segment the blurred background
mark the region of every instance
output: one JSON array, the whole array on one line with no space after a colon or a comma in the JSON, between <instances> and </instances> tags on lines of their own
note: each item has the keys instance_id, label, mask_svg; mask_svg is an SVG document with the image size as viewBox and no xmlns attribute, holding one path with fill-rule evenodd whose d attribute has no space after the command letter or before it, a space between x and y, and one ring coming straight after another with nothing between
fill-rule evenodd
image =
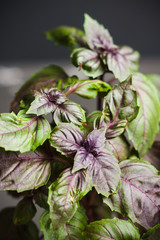
<instances>
[{"instance_id":1,"label":"blurred background","mask_svg":"<svg viewBox=\"0 0 160 240\"><path fill-rule=\"evenodd\" d=\"M46 40L43 33L47 30L51 29L59 25L65 25L74 26L83 30L84 13L88 13L93 18L108 28L114 40L115 44L122 45L128 45L141 53L140 67L140 71L144 73L160 73L160 0L154 0L150 1L142 0L120 0L102 0L96 1L92 0L82 0L78 1L72 0L65 1L59 0L44 0L24 1L18 0L14 1L10 0L2 0L0 4L0 112L8 112L9 108L10 102L20 85L36 71L51 63L63 66L68 74L76 74L77 70L70 65L69 50L60 46L56 46L51 42ZM0 208L16 204L16 201L11 198L4 192L0 192ZM93 104L85 103L90 110L94 109L94 101Z\"/></svg>"},{"instance_id":2,"label":"blurred background","mask_svg":"<svg viewBox=\"0 0 160 240\"><path fill-rule=\"evenodd\" d=\"M68 25L83 29L83 17L84 13L88 13L91 17L96 19L108 28L116 44L122 45L126 44L141 52L142 57L149 56L160 56L160 33L159 29L160 25L160 0L154 0L150 1L140 0L123 0L119 1L115 0L109 1L110 0L91 1L82 0L78 1L70 0L66 1L58 0L44 0L24 1L18 0L14 1L10 0L1 1L0 14L0 27L1 31L0 44L0 61L16 61L26 60L63 59L68 57L69 53L64 47L57 48L50 42L46 41L43 32L59 25Z\"/></svg>"}]
</instances>

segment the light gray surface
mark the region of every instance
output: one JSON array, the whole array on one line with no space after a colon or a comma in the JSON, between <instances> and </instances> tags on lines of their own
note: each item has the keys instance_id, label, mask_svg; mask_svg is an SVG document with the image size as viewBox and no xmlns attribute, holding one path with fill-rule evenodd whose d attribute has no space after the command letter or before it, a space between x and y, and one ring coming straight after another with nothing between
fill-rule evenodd
<instances>
[{"instance_id":1,"label":"light gray surface","mask_svg":"<svg viewBox=\"0 0 160 240\"><path fill-rule=\"evenodd\" d=\"M74 75L78 74L81 79L83 79L83 74L82 74L75 68L69 65L69 63L59 62L52 62L45 61L43 62L38 62L34 63L30 62L22 63L6 63L0 64L0 113L4 112L8 112L9 110L10 103L14 95L14 94L18 89L21 84L27 79L36 71L40 70L42 67L46 66L51 63L59 65L63 67L69 75ZM139 70L143 73L159 73L160 75L160 58L155 58L151 59L151 58L142 59L140 63L141 65ZM12 198L5 192L1 191L0 194L0 209L2 209L9 206L15 206L17 202L18 201ZM96 102L93 100L83 100L77 96L73 96L72 99L73 100L81 104L86 109L90 112L96 109ZM39 226L38 220L42 210L38 208L38 213L35 219L35 220Z\"/></svg>"}]
</instances>

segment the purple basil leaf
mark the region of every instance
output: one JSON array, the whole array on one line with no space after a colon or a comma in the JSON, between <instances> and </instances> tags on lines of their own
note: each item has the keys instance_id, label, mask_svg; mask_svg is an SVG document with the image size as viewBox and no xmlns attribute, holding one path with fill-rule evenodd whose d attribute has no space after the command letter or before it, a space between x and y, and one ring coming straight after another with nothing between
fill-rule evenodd
<instances>
[{"instance_id":1,"label":"purple basil leaf","mask_svg":"<svg viewBox=\"0 0 160 240\"><path fill-rule=\"evenodd\" d=\"M30 95L34 94L34 92L40 90L44 89L57 88L62 91L66 89L71 82L71 80L68 76L64 71L63 69L58 66L54 65L51 65L44 68L38 72L36 73L27 81L22 86L18 91L11 105L11 111L17 112L17 110L19 106L20 101L27 96Z\"/></svg>"},{"instance_id":2,"label":"purple basil leaf","mask_svg":"<svg viewBox=\"0 0 160 240\"><path fill-rule=\"evenodd\" d=\"M109 140L114 138L117 137L123 133L125 129L127 124L127 120L121 120L119 121L118 121L114 123L110 124L112 125L107 129L106 135L106 139ZM108 123L107 124L108 126Z\"/></svg>"},{"instance_id":3,"label":"purple basil leaf","mask_svg":"<svg viewBox=\"0 0 160 240\"><path fill-rule=\"evenodd\" d=\"M15 208L11 207L10 208L6 208L1 211L0 214L0 223L1 221L0 228L0 239L3 240L27 240L31 239L35 240L39 240L39 231L36 225L32 221L27 224L18 226L14 225L13 220L13 216Z\"/></svg>"},{"instance_id":4,"label":"purple basil leaf","mask_svg":"<svg viewBox=\"0 0 160 240\"><path fill-rule=\"evenodd\" d=\"M105 133L106 129L105 128L101 128L103 129L94 130L88 135L84 143L84 146L87 151L92 153L93 150L93 153L97 154L104 148L105 140Z\"/></svg>"},{"instance_id":5,"label":"purple basil leaf","mask_svg":"<svg viewBox=\"0 0 160 240\"><path fill-rule=\"evenodd\" d=\"M84 141L84 135L82 131L76 126L70 123L63 123L54 128L54 129L51 134L50 145L55 148L58 149L56 150L67 156L74 156L74 155L83 143Z\"/></svg>"},{"instance_id":6,"label":"purple basil leaf","mask_svg":"<svg viewBox=\"0 0 160 240\"><path fill-rule=\"evenodd\" d=\"M149 161L152 165L153 164L159 171L160 169L160 141L155 141L153 144L152 148L150 149L149 150L145 156L144 156L143 160Z\"/></svg>"},{"instance_id":7,"label":"purple basil leaf","mask_svg":"<svg viewBox=\"0 0 160 240\"><path fill-rule=\"evenodd\" d=\"M55 111L56 108L67 100L64 94L56 89L52 88L50 89L45 89L40 92L36 92L35 95L35 99L32 103L30 107L27 112L27 114L36 114L37 116L45 114L45 115Z\"/></svg>"},{"instance_id":8,"label":"purple basil leaf","mask_svg":"<svg viewBox=\"0 0 160 240\"><path fill-rule=\"evenodd\" d=\"M85 112L81 107L80 105L74 102L68 100L58 107L53 114L53 118L56 124L58 124L60 122L70 122L77 125L81 125L81 122L85 122L86 121L85 116Z\"/></svg>"},{"instance_id":9,"label":"purple basil leaf","mask_svg":"<svg viewBox=\"0 0 160 240\"><path fill-rule=\"evenodd\" d=\"M87 151L84 147L80 147L75 156L74 162L73 171L74 172L78 171L82 169L86 169L94 160L94 158L93 154L92 154L88 152Z\"/></svg>"},{"instance_id":10,"label":"purple basil leaf","mask_svg":"<svg viewBox=\"0 0 160 240\"><path fill-rule=\"evenodd\" d=\"M114 76L119 79L120 83L121 82L125 80L129 77L132 72L138 70L138 63L137 63L139 59L139 53L131 48L127 46L122 46L124 47L118 47L110 50L107 55L107 59L108 69L113 72Z\"/></svg>"},{"instance_id":11,"label":"purple basil leaf","mask_svg":"<svg viewBox=\"0 0 160 240\"><path fill-rule=\"evenodd\" d=\"M99 129L108 126L110 127L107 130L106 135L105 135L107 140L112 139L120 135L124 132L127 122L127 120L119 120L112 123L112 121L110 119L109 114L104 114L104 112L100 111L95 111L88 115L87 118L87 124L95 129Z\"/></svg>"},{"instance_id":12,"label":"purple basil leaf","mask_svg":"<svg viewBox=\"0 0 160 240\"><path fill-rule=\"evenodd\" d=\"M101 53L104 50L109 49L114 47L113 41L111 36L108 30L104 28L104 26L100 24L95 20L91 18L88 14L85 14L85 18L84 27L85 32L89 47L94 50Z\"/></svg>"},{"instance_id":13,"label":"purple basil leaf","mask_svg":"<svg viewBox=\"0 0 160 240\"><path fill-rule=\"evenodd\" d=\"M56 89L50 89L48 90L44 90L42 93L38 92L37 91L35 100L32 103L30 108L28 109L27 114L35 114L39 116L39 115L48 114L52 112L53 114L53 118L56 124L60 122L71 122L80 125L81 121L85 121L85 115L84 111L80 106L79 104L73 102L68 100L63 93L59 91Z\"/></svg>"},{"instance_id":14,"label":"purple basil leaf","mask_svg":"<svg viewBox=\"0 0 160 240\"><path fill-rule=\"evenodd\" d=\"M25 197L21 200L20 200L15 209L13 217L13 221L15 225L21 225L29 223L35 215L36 213L36 209L34 203L33 205L32 197Z\"/></svg>"},{"instance_id":15,"label":"purple basil leaf","mask_svg":"<svg viewBox=\"0 0 160 240\"><path fill-rule=\"evenodd\" d=\"M119 135L123 133L128 122L132 121L137 115L138 114L137 99L137 95L135 90L133 90L132 85L132 81L131 79L127 79L127 80L114 87L108 94L104 99L103 106L103 110L105 114L109 116L110 120L107 124L106 122L107 127L106 136L107 139L110 139Z\"/></svg>"},{"instance_id":16,"label":"purple basil leaf","mask_svg":"<svg viewBox=\"0 0 160 240\"><path fill-rule=\"evenodd\" d=\"M51 158L45 153L41 150L37 150L33 152L29 152L21 154L22 153L5 151L1 148L0 161L0 189L3 190L16 190L20 192L32 189L36 189L43 185L45 185L49 179L51 172L51 166L50 162Z\"/></svg>"},{"instance_id":17,"label":"purple basil leaf","mask_svg":"<svg viewBox=\"0 0 160 240\"><path fill-rule=\"evenodd\" d=\"M103 150L105 142L105 129L101 129L97 130L98 129L94 130L88 135L86 139L82 145L83 146L79 148L75 156L74 164L73 168L73 172L77 171L81 169L86 169L90 164L94 164L95 159L95 155L96 157L102 149Z\"/></svg>"},{"instance_id":18,"label":"purple basil leaf","mask_svg":"<svg viewBox=\"0 0 160 240\"><path fill-rule=\"evenodd\" d=\"M55 28L51 30L50 30L45 33L47 39L52 41L56 44L61 45L63 45L72 49L80 47L87 46L85 39L84 32L81 30L73 27L67 26L60 26Z\"/></svg>"},{"instance_id":19,"label":"purple basil leaf","mask_svg":"<svg viewBox=\"0 0 160 240\"><path fill-rule=\"evenodd\" d=\"M114 219L103 219L99 221L91 222L86 228L84 232L84 238L82 239L86 240L90 239L91 240L107 240L105 239L112 240L140 240L140 236L138 228L137 228L129 221L122 220L117 218L112 218Z\"/></svg>"},{"instance_id":20,"label":"purple basil leaf","mask_svg":"<svg viewBox=\"0 0 160 240\"><path fill-rule=\"evenodd\" d=\"M160 178L157 170L153 166L146 162L138 160L128 160L120 162L120 165L122 174L121 177L121 185L117 194L111 196L107 199L105 197L104 201L111 209L121 213L121 214L126 215L134 222L138 223L144 227L144 228L149 229L159 223L160 223Z\"/></svg>"},{"instance_id":21,"label":"purple basil leaf","mask_svg":"<svg viewBox=\"0 0 160 240\"><path fill-rule=\"evenodd\" d=\"M108 94L105 98L104 100L103 107L104 112L107 113L109 112L112 120L112 122L115 122L117 120L123 120L132 121L137 115L137 109L138 111L137 102L137 94L135 90L134 91L132 85L132 81L131 79L127 79L125 82L120 83L120 84L115 86Z\"/></svg>"},{"instance_id":22,"label":"purple basil leaf","mask_svg":"<svg viewBox=\"0 0 160 240\"><path fill-rule=\"evenodd\" d=\"M54 147L63 154L70 156L75 157L74 164L72 172L74 173L81 169L85 169L92 180L92 182L98 192L106 196L113 192L116 192L118 188L120 180L120 170L118 165L117 160L110 152L105 151L104 147L105 143L105 129L93 130L87 137L84 141L84 134L80 131L78 127L74 126L71 124L62 124L55 128L52 134L50 142L53 147Z\"/></svg>"},{"instance_id":23,"label":"purple basil leaf","mask_svg":"<svg viewBox=\"0 0 160 240\"><path fill-rule=\"evenodd\" d=\"M119 166L117 162L117 160L114 156L114 155L107 151L102 151L98 153L97 156L91 155L93 156L91 160L90 158L90 163L87 169L87 172L91 179L92 179L92 183L95 188L99 194L101 194L107 197L111 194L117 192L119 187L120 181L120 171Z\"/></svg>"},{"instance_id":24,"label":"purple basil leaf","mask_svg":"<svg viewBox=\"0 0 160 240\"><path fill-rule=\"evenodd\" d=\"M40 217L40 221L41 231L42 231L44 235L46 240L50 240L50 239L54 240L71 239L77 239L82 240L83 238L83 232L87 224L87 220L88 220L86 215L85 210L82 206L80 206L74 215L69 222L68 222L62 226L60 226L55 232L53 229L53 225L49 215L49 212L45 211Z\"/></svg>"},{"instance_id":25,"label":"purple basil leaf","mask_svg":"<svg viewBox=\"0 0 160 240\"><path fill-rule=\"evenodd\" d=\"M129 139L133 143L134 147L139 153L142 157L146 154L147 150L151 147L159 130L160 108L160 103L158 95L157 90L154 86L151 81L146 78L144 74L137 73L133 75L132 82L133 87L137 92L137 103L139 107L139 112L136 118L128 125L126 129L128 134Z\"/></svg>"},{"instance_id":26,"label":"purple basil leaf","mask_svg":"<svg viewBox=\"0 0 160 240\"><path fill-rule=\"evenodd\" d=\"M95 78L102 75L104 73L105 69L104 65L100 58L99 57L98 53L94 52L94 51L84 48L78 48L73 51L71 55L72 64L81 69L85 75L91 77Z\"/></svg>"},{"instance_id":27,"label":"purple basil leaf","mask_svg":"<svg viewBox=\"0 0 160 240\"><path fill-rule=\"evenodd\" d=\"M109 115L108 113L108 116L101 111L96 111L87 116L87 124L95 129L103 128L104 127L108 126L108 128L105 135L107 140L113 139L113 138L117 137L123 133L127 124L127 120L121 120L115 121L115 122L110 120Z\"/></svg>"},{"instance_id":28,"label":"purple basil leaf","mask_svg":"<svg viewBox=\"0 0 160 240\"><path fill-rule=\"evenodd\" d=\"M39 146L43 144L50 136L51 129L48 121L42 117L39 117L25 114L25 111L21 110L17 115L12 112L13 113L4 113L0 114L0 147L2 147L6 149L4 150L16 151L20 151L21 153L26 152L31 150L33 151Z\"/></svg>"},{"instance_id":29,"label":"purple basil leaf","mask_svg":"<svg viewBox=\"0 0 160 240\"><path fill-rule=\"evenodd\" d=\"M118 165L117 160L110 152L104 151L99 152L97 155L93 155L92 153L88 153L85 148L80 148L75 157L75 160L72 172L78 171L78 170L82 169L86 169L87 172L92 181L93 186L94 186L98 193L99 193L107 197L112 193L117 192L120 182L120 170Z\"/></svg>"},{"instance_id":30,"label":"purple basil leaf","mask_svg":"<svg viewBox=\"0 0 160 240\"><path fill-rule=\"evenodd\" d=\"M84 196L90 191L92 187L90 179L86 173L85 171L80 171L73 173L71 173L71 169L69 168L62 172L59 178L54 182L53 182L49 188L49 193L48 202L50 209L50 217L53 225L53 229L57 229L71 219L75 213L78 208L79 202L82 198Z\"/></svg>"},{"instance_id":31,"label":"purple basil leaf","mask_svg":"<svg viewBox=\"0 0 160 240\"><path fill-rule=\"evenodd\" d=\"M127 142L123 136L122 134L121 136L113 138L114 139L107 140L107 149L112 152L112 153L118 160L120 162L124 160L128 159L129 155L130 155L129 146Z\"/></svg>"}]
</instances>

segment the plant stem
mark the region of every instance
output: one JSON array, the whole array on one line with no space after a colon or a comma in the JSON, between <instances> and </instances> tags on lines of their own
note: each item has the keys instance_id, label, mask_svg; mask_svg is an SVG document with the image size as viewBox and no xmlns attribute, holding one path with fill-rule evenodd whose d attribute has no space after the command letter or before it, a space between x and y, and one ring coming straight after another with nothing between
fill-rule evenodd
<instances>
[{"instance_id":1,"label":"plant stem","mask_svg":"<svg viewBox=\"0 0 160 240\"><path fill-rule=\"evenodd\" d=\"M82 199L82 203L85 209L86 209L86 213L89 221L89 223L94 221L93 213L93 209L92 206L89 205L89 199L88 201L87 196L84 196Z\"/></svg>"},{"instance_id":2,"label":"plant stem","mask_svg":"<svg viewBox=\"0 0 160 240\"><path fill-rule=\"evenodd\" d=\"M39 238L39 240L43 240L44 238L43 233Z\"/></svg>"},{"instance_id":3,"label":"plant stem","mask_svg":"<svg viewBox=\"0 0 160 240\"><path fill-rule=\"evenodd\" d=\"M98 96L97 103L97 110L103 111L102 110L102 97Z\"/></svg>"},{"instance_id":4,"label":"plant stem","mask_svg":"<svg viewBox=\"0 0 160 240\"><path fill-rule=\"evenodd\" d=\"M97 101L97 110L102 111L102 97L98 96ZM105 74L102 75L98 78L102 81L103 81L104 75Z\"/></svg>"},{"instance_id":5,"label":"plant stem","mask_svg":"<svg viewBox=\"0 0 160 240\"><path fill-rule=\"evenodd\" d=\"M70 168L72 166L71 163L70 163L67 161L61 158L53 156L55 157L53 158L54 160L65 164L66 166L67 164Z\"/></svg>"}]
</instances>

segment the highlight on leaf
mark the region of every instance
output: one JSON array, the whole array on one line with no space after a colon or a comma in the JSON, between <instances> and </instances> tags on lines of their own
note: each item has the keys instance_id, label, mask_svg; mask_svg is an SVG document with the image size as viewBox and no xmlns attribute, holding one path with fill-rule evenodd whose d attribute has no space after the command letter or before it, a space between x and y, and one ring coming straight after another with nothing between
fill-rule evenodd
<instances>
[{"instance_id":1,"label":"highlight on leaf","mask_svg":"<svg viewBox=\"0 0 160 240\"><path fill-rule=\"evenodd\" d=\"M156 89L152 82L144 75L139 73L134 73L132 79L132 85L135 90L136 90L137 94L137 103L139 107L139 112L136 118L128 125L126 129L128 134L129 139L133 144L134 148L138 151L139 155L142 157L146 154L148 149L151 148L156 136L159 131L160 107L160 102L158 94Z\"/></svg>"},{"instance_id":2,"label":"highlight on leaf","mask_svg":"<svg viewBox=\"0 0 160 240\"><path fill-rule=\"evenodd\" d=\"M30 151L34 151L34 150L45 142L50 136L51 128L49 123L45 118L32 115L27 115L24 110L22 110L16 115L14 112L10 113L4 113L0 114L0 147L2 147L6 149L4 150L15 151L20 151L21 153Z\"/></svg>"}]
</instances>

